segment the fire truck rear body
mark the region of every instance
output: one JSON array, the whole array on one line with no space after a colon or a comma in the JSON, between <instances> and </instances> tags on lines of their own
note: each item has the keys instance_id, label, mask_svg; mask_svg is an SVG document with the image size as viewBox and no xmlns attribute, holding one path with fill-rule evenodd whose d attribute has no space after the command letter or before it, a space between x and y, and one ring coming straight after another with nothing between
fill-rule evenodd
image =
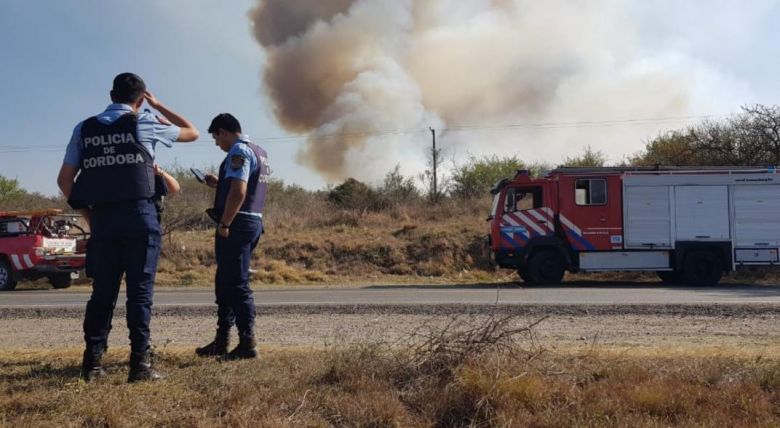
<instances>
[{"instance_id":1,"label":"fire truck rear body","mask_svg":"<svg viewBox=\"0 0 780 428\"><path fill-rule=\"evenodd\" d=\"M774 265L779 263L780 223L776 215L780 210L780 176L773 169L684 169L560 168L537 180L520 170L514 179L501 181L494 190L494 202L490 220L490 245L494 260L501 267L517 269L524 279L540 283L554 283L560 281L564 271L657 271L663 279L702 285L717 283L722 274L746 265Z\"/></svg>"},{"instance_id":2,"label":"fire truck rear body","mask_svg":"<svg viewBox=\"0 0 780 428\"><path fill-rule=\"evenodd\" d=\"M73 277L83 270L85 265L86 233L66 216L61 215L60 210L41 210L28 212L0 212L0 290L12 290L20 278L33 279L48 277L55 288L64 288L69 286ZM72 226L82 231L81 238L68 233Z\"/></svg>"}]
</instances>

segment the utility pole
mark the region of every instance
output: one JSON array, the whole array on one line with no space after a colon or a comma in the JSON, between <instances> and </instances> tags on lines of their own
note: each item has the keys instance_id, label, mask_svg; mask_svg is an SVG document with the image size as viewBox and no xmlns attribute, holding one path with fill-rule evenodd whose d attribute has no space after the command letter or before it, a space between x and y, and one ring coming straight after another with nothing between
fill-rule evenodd
<instances>
[{"instance_id":1,"label":"utility pole","mask_svg":"<svg viewBox=\"0 0 780 428\"><path fill-rule=\"evenodd\" d=\"M433 173L433 189L432 198L435 202L438 198L437 179L437 167L438 159L437 161L436 138L436 131L433 127L429 127L432 135L433 150L432 151Z\"/></svg>"}]
</instances>

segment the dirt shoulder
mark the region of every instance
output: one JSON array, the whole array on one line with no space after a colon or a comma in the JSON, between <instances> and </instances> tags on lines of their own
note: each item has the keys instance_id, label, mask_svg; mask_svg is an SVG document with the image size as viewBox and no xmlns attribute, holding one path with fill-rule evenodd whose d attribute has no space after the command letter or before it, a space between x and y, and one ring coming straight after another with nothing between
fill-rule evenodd
<instances>
[{"instance_id":1,"label":"dirt shoulder","mask_svg":"<svg viewBox=\"0 0 780 428\"><path fill-rule=\"evenodd\" d=\"M375 342L409 344L415 331L438 330L448 325L463 326L476 325L488 317L512 316L514 325L523 326L542 320L534 329L534 339L547 348L562 349L594 346L628 348L714 348L752 350L765 355L780 355L780 307L771 305L626 305L622 306L602 305L585 306L547 305L510 306L452 305L426 305L370 307L345 305L341 306L280 306L259 308L256 326L258 340L266 347L318 347ZM81 309L6 309L0 311L4 326L0 331L0 341L3 349L79 348L82 344L81 322L83 314ZM214 309L209 307L167 307L156 310L152 325L153 342L160 348L168 346L194 346L210 340L215 326ZM111 347L125 347L128 343L123 311L117 307L110 343Z\"/></svg>"}]
</instances>

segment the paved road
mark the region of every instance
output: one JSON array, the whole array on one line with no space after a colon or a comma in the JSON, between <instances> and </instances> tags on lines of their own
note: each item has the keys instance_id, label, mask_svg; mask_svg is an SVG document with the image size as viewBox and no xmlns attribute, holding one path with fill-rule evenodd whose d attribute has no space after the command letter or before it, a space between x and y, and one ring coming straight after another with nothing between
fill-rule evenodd
<instances>
[{"instance_id":1,"label":"paved road","mask_svg":"<svg viewBox=\"0 0 780 428\"><path fill-rule=\"evenodd\" d=\"M371 286L360 288L322 289L289 289L255 290L255 299L258 306L309 305L367 305L456 304L473 305L497 303L507 305L571 305L576 304L599 305L678 304L761 304L780 305L780 286L725 286L714 288L694 288L668 287L658 284L604 284L584 283L553 287L528 288L518 287L498 288L488 285L458 286ZM65 290L21 290L10 292L0 292L0 308L64 308L83 307L89 296L88 292ZM155 298L155 306L213 306L213 291L206 289L158 289Z\"/></svg>"}]
</instances>

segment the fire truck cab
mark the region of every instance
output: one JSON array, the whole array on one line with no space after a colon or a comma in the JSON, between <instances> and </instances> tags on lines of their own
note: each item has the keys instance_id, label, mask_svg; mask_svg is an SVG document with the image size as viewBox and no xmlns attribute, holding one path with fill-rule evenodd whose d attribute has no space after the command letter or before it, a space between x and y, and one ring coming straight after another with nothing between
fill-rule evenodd
<instances>
[{"instance_id":1,"label":"fire truck cab","mask_svg":"<svg viewBox=\"0 0 780 428\"><path fill-rule=\"evenodd\" d=\"M539 178L534 178L525 170L518 171L514 178L500 181L492 190L493 200L488 241L492 259L499 267L515 269L525 281L538 284L555 284L561 281L565 272L630 271L655 271L663 281L701 286L718 284L723 274L744 266L779 265L780 236L780 174L773 168L718 168L558 168Z\"/></svg>"}]
</instances>

